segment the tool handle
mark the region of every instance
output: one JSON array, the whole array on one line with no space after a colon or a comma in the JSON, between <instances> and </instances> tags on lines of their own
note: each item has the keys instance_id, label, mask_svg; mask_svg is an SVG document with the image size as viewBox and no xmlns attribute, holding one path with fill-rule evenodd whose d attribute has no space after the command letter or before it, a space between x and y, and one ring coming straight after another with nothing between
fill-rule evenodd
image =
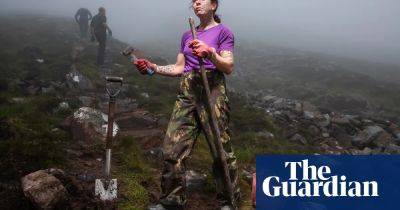
<instances>
[{"instance_id":1,"label":"tool handle","mask_svg":"<svg viewBox=\"0 0 400 210\"><path fill-rule=\"evenodd\" d=\"M123 79L122 77L118 77L108 76L105 78L107 82L114 83L120 83L122 87L123 83Z\"/></svg>"},{"instance_id":2,"label":"tool handle","mask_svg":"<svg viewBox=\"0 0 400 210\"><path fill-rule=\"evenodd\" d=\"M137 57L132 53L136 50L132 47L130 46L129 45L126 49L121 52L121 55L128 57L130 57L131 62L135 62L137 59ZM155 71L149 68L147 68L147 73L150 77L151 76L156 73L155 72Z\"/></svg>"},{"instance_id":3,"label":"tool handle","mask_svg":"<svg viewBox=\"0 0 400 210\"><path fill-rule=\"evenodd\" d=\"M215 110L213 106L211 106L211 94L209 84L207 79L206 70L205 70L203 58L199 58L199 64L200 68L201 76L206 94L206 99L205 103L209 113L211 128L213 135L214 142L213 146L214 146L212 153L216 161L220 164L222 175L222 181L226 191L228 192L230 201L234 208L237 209L234 194L234 192L229 172L229 168L227 162L221 139L221 135L216 118ZM193 18L189 17L189 22L192 33L193 39L197 38L194 22Z\"/></svg>"},{"instance_id":4,"label":"tool handle","mask_svg":"<svg viewBox=\"0 0 400 210\"><path fill-rule=\"evenodd\" d=\"M149 68L147 68L147 73L150 77L151 76L155 73L154 70L153 70ZM129 56L131 56L131 61L134 62L138 59L137 58L133 53Z\"/></svg>"}]
</instances>

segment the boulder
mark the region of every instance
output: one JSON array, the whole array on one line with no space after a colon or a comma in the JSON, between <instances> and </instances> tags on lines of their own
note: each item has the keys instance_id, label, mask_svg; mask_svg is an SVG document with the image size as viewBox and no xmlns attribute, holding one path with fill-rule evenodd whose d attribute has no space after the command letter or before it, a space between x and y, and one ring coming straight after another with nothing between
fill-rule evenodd
<instances>
[{"instance_id":1,"label":"boulder","mask_svg":"<svg viewBox=\"0 0 400 210\"><path fill-rule=\"evenodd\" d=\"M329 115L327 114L322 115L318 116L315 120L316 123L319 127L324 128L330 125L331 120Z\"/></svg>"},{"instance_id":2,"label":"boulder","mask_svg":"<svg viewBox=\"0 0 400 210\"><path fill-rule=\"evenodd\" d=\"M70 130L72 134L74 140L83 141L94 141L97 139L104 140L106 139L107 131L108 116L100 111L89 107L82 107L73 114L70 125ZM113 130L113 137L118 133L119 129L118 125L114 121Z\"/></svg>"},{"instance_id":3,"label":"boulder","mask_svg":"<svg viewBox=\"0 0 400 210\"><path fill-rule=\"evenodd\" d=\"M46 210L49 209L54 209L61 203L66 200L68 195L67 191L63 185L62 185L61 181L54 176L46 172L46 170L40 170L27 175L21 179L22 187L24 195L34 204L37 208Z\"/></svg>"},{"instance_id":4,"label":"boulder","mask_svg":"<svg viewBox=\"0 0 400 210\"><path fill-rule=\"evenodd\" d=\"M364 130L358 133L352 140L353 145L361 147L364 147L370 144L378 137L380 133L384 132L384 131L381 127L377 126L367 126Z\"/></svg>"}]
</instances>

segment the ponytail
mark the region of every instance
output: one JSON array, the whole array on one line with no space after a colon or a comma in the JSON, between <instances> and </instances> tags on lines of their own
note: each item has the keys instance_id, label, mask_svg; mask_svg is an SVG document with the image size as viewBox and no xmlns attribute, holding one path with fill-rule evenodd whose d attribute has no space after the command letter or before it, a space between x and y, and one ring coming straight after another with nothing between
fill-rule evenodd
<instances>
[{"instance_id":1,"label":"ponytail","mask_svg":"<svg viewBox=\"0 0 400 210\"><path fill-rule=\"evenodd\" d=\"M217 23L221 23L221 19L219 15L215 14L214 15L214 19Z\"/></svg>"}]
</instances>

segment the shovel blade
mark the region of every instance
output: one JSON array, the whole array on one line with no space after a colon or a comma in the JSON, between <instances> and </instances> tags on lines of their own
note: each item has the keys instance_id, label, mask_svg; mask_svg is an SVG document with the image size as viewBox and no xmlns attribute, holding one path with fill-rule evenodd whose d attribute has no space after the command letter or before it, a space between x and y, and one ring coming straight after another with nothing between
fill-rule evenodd
<instances>
[{"instance_id":1,"label":"shovel blade","mask_svg":"<svg viewBox=\"0 0 400 210\"><path fill-rule=\"evenodd\" d=\"M111 179L107 180L103 179L96 179L95 182L95 195L99 197L102 201L108 201L113 200L117 198L117 179Z\"/></svg>"}]
</instances>

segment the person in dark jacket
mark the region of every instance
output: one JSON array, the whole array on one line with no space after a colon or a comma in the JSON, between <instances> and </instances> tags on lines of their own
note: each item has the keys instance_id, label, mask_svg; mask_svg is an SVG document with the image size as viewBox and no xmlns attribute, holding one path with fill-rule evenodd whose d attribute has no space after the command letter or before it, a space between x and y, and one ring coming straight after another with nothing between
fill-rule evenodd
<instances>
[{"instance_id":1,"label":"person in dark jacket","mask_svg":"<svg viewBox=\"0 0 400 210\"><path fill-rule=\"evenodd\" d=\"M89 20L93 19L92 18L92 15L88 9L84 8L80 8L76 13L75 15L75 19L79 26L80 32L81 39L82 38L86 38L87 36L88 31L89 27Z\"/></svg>"},{"instance_id":2,"label":"person in dark jacket","mask_svg":"<svg viewBox=\"0 0 400 210\"><path fill-rule=\"evenodd\" d=\"M97 60L97 64L100 65L104 64L104 57L106 45L107 33L106 33L108 30L108 35L112 37L112 32L110 28L108 27L107 23L106 12L105 8L101 7L99 9L99 13L93 17L93 18L90 25L91 27L91 32L92 36L91 40L93 41L97 40L99 44L98 49Z\"/></svg>"}]
</instances>

